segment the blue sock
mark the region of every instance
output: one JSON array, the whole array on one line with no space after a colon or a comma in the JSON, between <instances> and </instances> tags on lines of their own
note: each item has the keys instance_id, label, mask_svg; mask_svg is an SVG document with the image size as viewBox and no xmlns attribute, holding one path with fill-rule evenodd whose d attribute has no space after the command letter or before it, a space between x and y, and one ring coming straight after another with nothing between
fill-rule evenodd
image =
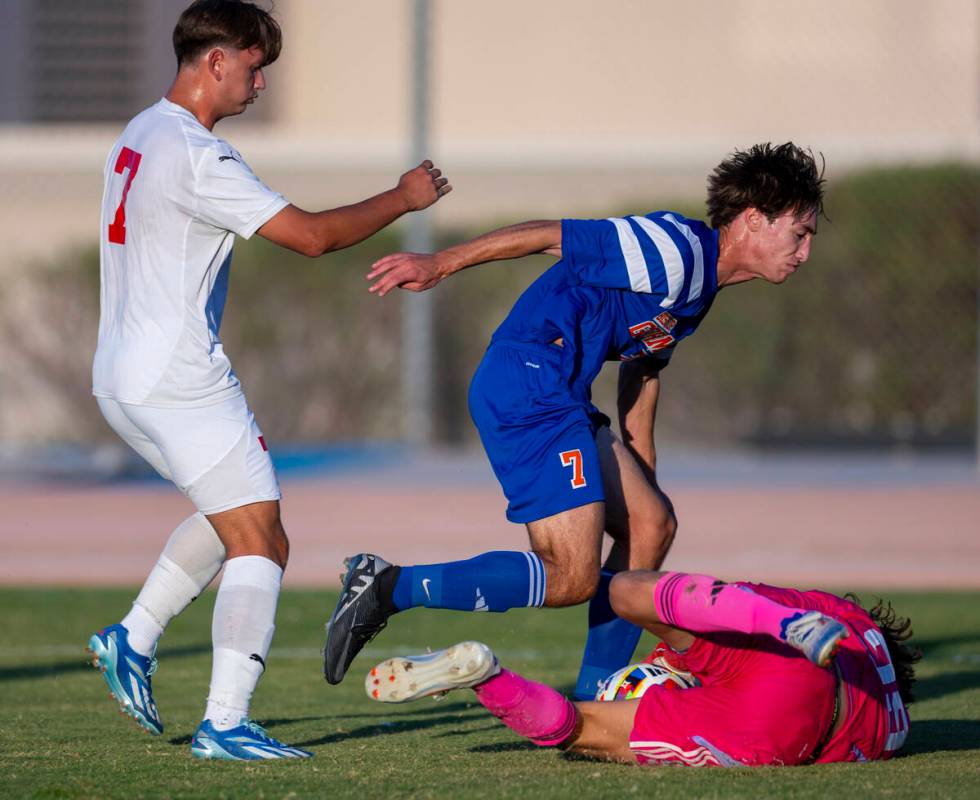
<instances>
[{"instance_id":1,"label":"blue sock","mask_svg":"<svg viewBox=\"0 0 980 800\"><path fill-rule=\"evenodd\" d=\"M588 621L589 629L573 700L594 700L600 682L619 669L629 665L642 632L641 628L618 617L611 608L609 597L609 586L614 573L603 569L601 574L599 586L589 605Z\"/></svg>"},{"instance_id":2,"label":"blue sock","mask_svg":"<svg viewBox=\"0 0 980 800\"><path fill-rule=\"evenodd\" d=\"M393 590L393 603L400 611L419 606L468 611L485 611L500 612L519 607L541 606L544 602L546 582L543 563L536 553L494 550L468 560L429 565L403 567Z\"/></svg>"}]
</instances>

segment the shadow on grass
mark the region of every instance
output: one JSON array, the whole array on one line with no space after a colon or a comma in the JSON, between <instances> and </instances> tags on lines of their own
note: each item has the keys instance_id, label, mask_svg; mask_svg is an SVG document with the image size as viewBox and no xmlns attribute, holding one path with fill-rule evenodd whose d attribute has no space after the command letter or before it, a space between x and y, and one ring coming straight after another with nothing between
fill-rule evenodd
<instances>
[{"instance_id":1,"label":"shadow on grass","mask_svg":"<svg viewBox=\"0 0 980 800\"><path fill-rule=\"evenodd\" d=\"M941 752L980 750L980 720L920 720L913 724L910 739L901 756L922 755ZM430 729L445 725L458 725L462 719L459 715L447 715L423 720L383 721L349 731L340 731L320 737L291 743L295 747L310 747L356 739L374 738L378 736ZM477 745L467 748L468 752L480 754L498 754L533 751L541 749L527 740ZM263 726L270 730L280 725L321 720L335 720L341 717L298 717L263 721ZM437 738L466 735L499 729L499 725L493 724L481 728L461 730L451 730L436 734ZM192 734L169 738L169 743L176 746L190 745ZM562 757L570 761L596 761L588 756L563 752ZM463 720L473 719L477 715L466 715Z\"/></svg>"},{"instance_id":2,"label":"shadow on grass","mask_svg":"<svg viewBox=\"0 0 980 800\"><path fill-rule=\"evenodd\" d=\"M464 730L457 729L435 734L433 738L444 738L470 735L476 733L491 731L500 731L504 729L499 723L493 722L494 723L478 728L468 727ZM472 716L466 719L474 719Z\"/></svg>"},{"instance_id":3,"label":"shadow on grass","mask_svg":"<svg viewBox=\"0 0 980 800\"><path fill-rule=\"evenodd\" d=\"M92 669L90 658L85 651L84 647L79 647L79 660L26 665L0 668L0 682L5 682L43 678L51 678L66 674L87 671ZM190 657L210 653L212 649L211 643L168 648L160 657L166 659Z\"/></svg>"},{"instance_id":4,"label":"shadow on grass","mask_svg":"<svg viewBox=\"0 0 980 800\"><path fill-rule=\"evenodd\" d=\"M912 723L909 740L902 755L913 755L955 751L980 750L980 720L943 720L919 720Z\"/></svg>"},{"instance_id":5,"label":"shadow on grass","mask_svg":"<svg viewBox=\"0 0 980 800\"><path fill-rule=\"evenodd\" d=\"M324 716L308 716L304 717L259 720L262 727L271 731L278 726L296 723L326 720L333 719L332 717ZM185 746L190 744L194 734L186 734L184 735L171 737L168 741L169 744L177 746Z\"/></svg>"},{"instance_id":6,"label":"shadow on grass","mask_svg":"<svg viewBox=\"0 0 980 800\"><path fill-rule=\"evenodd\" d=\"M980 720L921 720L913 723L911 736L901 755L907 756L946 752L980 750ZM468 752L485 754L519 752L541 749L527 741L509 742L479 745L468 748ZM566 752L561 754L564 760L594 762L595 758L579 754Z\"/></svg>"},{"instance_id":7,"label":"shadow on grass","mask_svg":"<svg viewBox=\"0 0 980 800\"><path fill-rule=\"evenodd\" d=\"M927 657L935 651L940 651L966 644L975 644L980 643L980 632L973 632L938 638L927 638L913 637L909 642L909 644L922 650L925 657Z\"/></svg>"},{"instance_id":8,"label":"shadow on grass","mask_svg":"<svg viewBox=\"0 0 980 800\"><path fill-rule=\"evenodd\" d=\"M421 719L399 720L380 720L376 724L368 725L348 731L342 730L317 738L292 743L296 747L309 747L358 739L374 738L381 736L432 729L444 726L458 726L460 722L479 716L475 711L472 715L449 714Z\"/></svg>"},{"instance_id":9,"label":"shadow on grass","mask_svg":"<svg viewBox=\"0 0 980 800\"><path fill-rule=\"evenodd\" d=\"M429 717L425 719L400 719L392 720L382 716L365 714L349 715L343 714L257 720L271 733L278 727L303 722L320 721L339 729L334 732L318 738L294 742L290 742L291 746L306 747L339 742L351 739L359 739L433 728L444 725L458 726L462 722L477 718L481 714L471 705L459 703L420 711L416 715ZM342 725L344 720L371 718L375 723L344 731ZM178 746L190 745L192 734L171 737L168 743ZM437 734L435 736L454 736L472 732L472 728L465 731L453 730ZM436 711L442 712L442 716L436 717L429 716ZM471 707L474 713L464 714ZM488 730L498 726L491 725Z\"/></svg>"},{"instance_id":10,"label":"shadow on grass","mask_svg":"<svg viewBox=\"0 0 980 800\"><path fill-rule=\"evenodd\" d=\"M396 706L387 706L388 714L402 716L422 716L434 714L461 713L473 709L483 709L477 702L449 702L432 700L427 702L424 698L421 702ZM377 720L387 718L376 712L374 713L339 713L332 715L332 718L349 720L362 719L373 719ZM378 708L380 704L374 703L373 707Z\"/></svg>"},{"instance_id":11,"label":"shadow on grass","mask_svg":"<svg viewBox=\"0 0 980 800\"><path fill-rule=\"evenodd\" d=\"M468 748L468 752L485 754L492 753L499 753L520 752L540 750L541 748L526 740L524 741L518 741L479 745Z\"/></svg>"},{"instance_id":12,"label":"shadow on grass","mask_svg":"<svg viewBox=\"0 0 980 800\"><path fill-rule=\"evenodd\" d=\"M924 701L938 698L965 690L980 688L980 669L945 672L931 676L917 679L912 691L916 700Z\"/></svg>"}]
</instances>

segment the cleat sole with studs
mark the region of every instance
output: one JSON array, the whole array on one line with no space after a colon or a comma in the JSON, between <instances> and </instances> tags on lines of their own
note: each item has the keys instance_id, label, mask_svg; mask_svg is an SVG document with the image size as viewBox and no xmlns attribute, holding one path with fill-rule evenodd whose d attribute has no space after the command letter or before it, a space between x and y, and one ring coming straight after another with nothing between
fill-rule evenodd
<instances>
[{"instance_id":1,"label":"cleat sole with studs","mask_svg":"<svg viewBox=\"0 0 980 800\"><path fill-rule=\"evenodd\" d=\"M454 688L468 688L480 683L499 671L495 657L488 647L478 642L464 642L441 651L415 656L391 658L374 667L366 676L365 687L367 695L376 701L395 703L404 702L427 696L441 697Z\"/></svg>"}]
</instances>

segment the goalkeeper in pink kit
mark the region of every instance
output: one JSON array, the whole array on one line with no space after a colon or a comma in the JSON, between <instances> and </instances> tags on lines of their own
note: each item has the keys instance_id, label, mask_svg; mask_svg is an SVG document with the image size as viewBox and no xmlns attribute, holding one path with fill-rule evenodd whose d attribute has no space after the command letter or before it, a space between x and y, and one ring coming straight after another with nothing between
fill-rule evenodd
<instances>
[{"instance_id":1,"label":"goalkeeper in pink kit","mask_svg":"<svg viewBox=\"0 0 980 800\"><path fill-rule=\"evenodd\" d=\"M819 591L802 591L759 584L728 583L709 576L675 572L632 571L618 574L612 581L610 596L615 613L657 635L662 641L647 660L695 679L699 685L679 691L654 684L640 698L610 702L572 702L553 689L501 668L489 647L470 641L432 654L389 659L371 670L365 683L370 697L383 702L400 702L464 687L473 688L480 703L506 726L540 746L552 746L581 755L628 763L700 766L766 766L888 759L903 746L910 728L907 711L918 653L903 643L911 634L908 620L897 619L891 607L880 603L869 612L850 599Z\"/></svg>"}]
</instances>

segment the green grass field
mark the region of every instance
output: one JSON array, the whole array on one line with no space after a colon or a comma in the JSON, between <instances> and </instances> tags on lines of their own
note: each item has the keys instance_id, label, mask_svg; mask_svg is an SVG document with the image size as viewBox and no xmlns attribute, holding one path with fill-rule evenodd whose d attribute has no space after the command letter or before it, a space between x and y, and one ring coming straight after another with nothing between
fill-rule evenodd
<instances>
[{"instance_id":1,"label":"green grass field","mask_svg":"<svg viewBox=\"0 0 980 800\"><path fill-rule=\"evenodd\" d=\"M567 690L573 682L583 636L585 608L556 611L527 610L499 616L416 610L396 619L356 662L344 684L331 688L321 678L322 623L336 595L292 590L281 598L276 638L266 674L253 704L253 715L284 741L315 751L312 761L256 764L198 762L189 755L189 741L201 715L209 681L211 592L204 596L173 624L161 644L154 692L166 727L163 737L150 737L117 713L99 674L85 663L83 648L90 632L121 617L134 594L128 590L0 590L5 622L0 638L0 793L4 797L134 797L275 798L300 797L624 797L825 797L834 796L980 798L980 595L968 593L890 594L899 610L915 619L916 641L924 651L910 741L905 756L885 763L794 768L736 769L643 768L573 760L523 742L486 714L467 692L401 706L381 706L365 698L361 676L373 662L398 652L416 652L475 637L492 644L506 665Z\"/></svg>"}]
</instances>

